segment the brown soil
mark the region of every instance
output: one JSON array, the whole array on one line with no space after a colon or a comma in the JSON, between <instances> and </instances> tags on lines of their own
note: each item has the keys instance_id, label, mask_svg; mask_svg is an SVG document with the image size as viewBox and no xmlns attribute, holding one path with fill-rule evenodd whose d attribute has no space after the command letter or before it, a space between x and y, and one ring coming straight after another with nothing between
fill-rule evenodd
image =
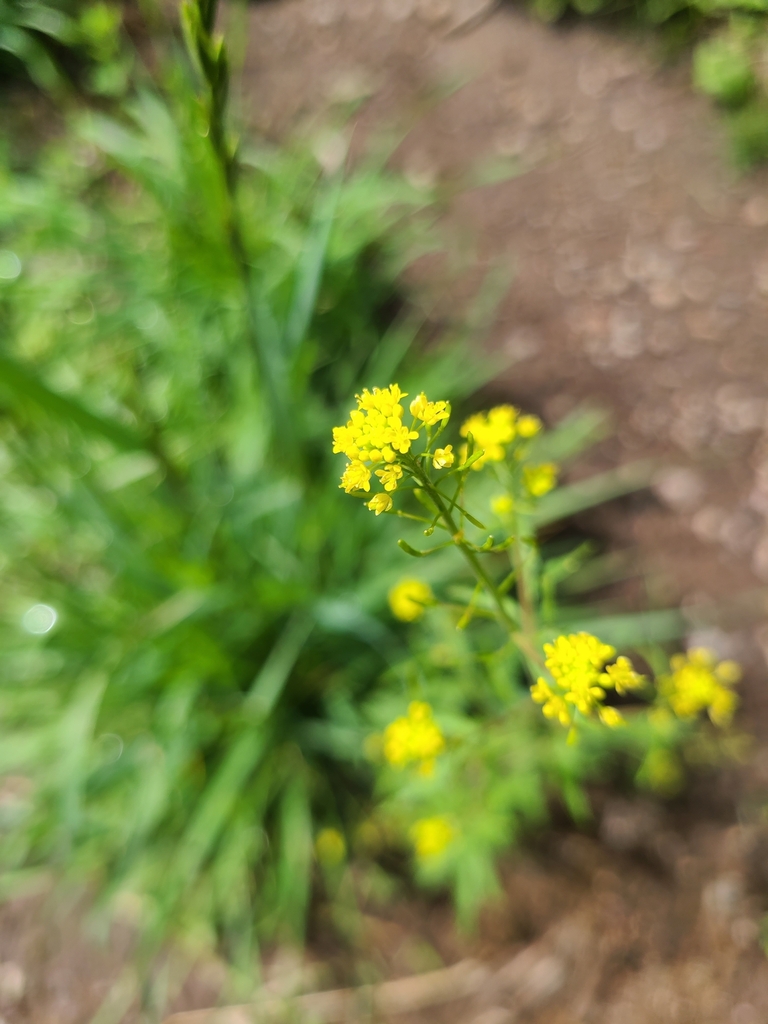
<instances>
[{"instance_id":1,"label":"brown soil","mask_svg":"<svg viewBox=\"0 0 768 1024\"><path fill-rule=\"evenodd\" d=\"M456 937L447 906L413 898L366 916L355 967L328 954L312 975L323 984L359 982L420 971L472 954L500 971L479 998L401 1021L546 1022L753 1024L768 1021L768 965L758 943L768 887L768 848L759 819L768 770L768 726L766 594L759 588L768 575L768 444L765 439L768 365L762 350L768 295L768 177L765 170L739 180L728 166L721 123L708 103L690 93L687 67L660 69L647 45L589 27L545 28L511 7L493 9L481 0L284 0L250 7L250 49L241 85L254 123L269 136L315 130L336 106L358 100L354 147L394 126L407 129L392 161L415 183L446 185L446 225L469 270L447 295L445 265L424 262L411 274L420 294L447 317L459 309L481 270L498 261L516 271L490 340L514 363L494 388L553 422L584 399L613 410L617 433L582 469L596 469L652 454L663 460L655 495L615 505L598 524L618 542L640 546L653 601L701 605L737 594L751 595L726 623L697 638L746 664L741 725L758 737L748 765L700 776L685 801L675 804L608 798L598 802L594 834L558 833L507 867L505 890L473 941ZM5 985L0 964L0 1000L9 1021L86 1021L120 955L119 947L99 961L74 958L61 927L35 924L8 910L0 959L18 961L27 972L26 994ZM214 968L185 991L178 1005L203 1006L216 995ZM515 174L486 187L469 187L484 172ZM15 929L26 937L22 948L7 944Z\"/></svg>"},{"instance_id":2,"label":"brown soil","mask_svg":"<svg viewBox=\"0 0 768 1024\"><path fill-rule=\"evenodd\" d=\"M762 581L768 580L768 448L765 440L768 376L763 337L768 297L768 177L764 171L739 179L729 164L722 125L709 103L691 92L688 67L660 68L648 44L585 26L543 27L517 9L463 0L298 0L251 8L251 46L244 83L259 128L275 135L314 125L336 100L366 97L355 118L355 141L395 124L409 128L392 161L414 182L443 185L450 195L445 223L467 250L468 282L494 262L514 268L514 278L490 340L514 362L494 387L553 422L582 400L612 409L617 435L592 458L589 470L653 455L663 462L652 497L625 502L601 515L600 528L641 550L652 601L700 605L741 593L750 595L724 624L699 628L699 639L746 664L742 722L759 738L749 767L700 780L685 807L608 801L600 811L596 837L569 835L510 870L506 894L485 926L480 956L496 964L510 955L509 943L530 943L516 984L487 994L486 1005L446 1009L437 1019L496 1024L518 1019L554 1022L705 1021L742 1024L768 1020L768 967L757 943L766 890L765 847L757 821L768 765L768 710L764 650L768 642ZM446 287L445 267L431 264L413 276L440 312L450 315L467 292ZM466 185L505 168L515 176L483 188ZM461 952L446 946L443 930L429 939L448 962Z\"/></svg>"}]
</instances>

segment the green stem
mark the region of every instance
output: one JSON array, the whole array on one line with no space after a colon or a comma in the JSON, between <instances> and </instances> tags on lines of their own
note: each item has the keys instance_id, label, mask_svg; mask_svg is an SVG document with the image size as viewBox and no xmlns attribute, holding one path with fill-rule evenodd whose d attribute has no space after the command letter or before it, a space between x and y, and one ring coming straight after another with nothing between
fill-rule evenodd
<instances>
[{"instance_id":1,"label":"green stem","mask_svg":"<svg viewBox=\"0 0 768 1024\"><path fill-rule=\"evenodd\" d=\"M266 393L272 406L275 435L280 437L284 455L287 450L296 459L294 420L290 414L287 388L288 375L271 338L262 337L266 330L261 309L255 304L253 274L238 214L238 184L240 167L236 150L228 140L226 118L230 80L227 56L223 42L217 42L213 36L218 0L196 0L200 16L198 31L194 43L198 60L208 92L208 134L211 147L221 170L225 196L224 227L230 250L243 288L248 335L262 375Z\"/></svg>"},{"instance_id":2,"label":"green stem","mask_svg":"<svg viewBox=\"0 0 768 1024\"><path fill-rule=\"evenodd\" d=\"M462 552L478 580L486 589L494 604L499 622L510 633L516 632L516 624L509 615L493 581L481 563L475 552L465 543L462 532L456 523L451 511L445 504L442 496L414 457L413 457L409 462L409 467L420 484L429 494L439 512L455 544Z\"/></svg>"}]
</instances>

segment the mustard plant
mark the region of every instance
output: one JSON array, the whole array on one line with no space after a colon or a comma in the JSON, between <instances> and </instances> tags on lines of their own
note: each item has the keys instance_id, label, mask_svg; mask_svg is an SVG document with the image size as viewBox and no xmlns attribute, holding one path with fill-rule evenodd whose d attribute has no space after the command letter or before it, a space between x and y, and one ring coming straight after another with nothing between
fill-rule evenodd
<instances>
[{"instance_id":1,"label":"mustard plant","mask_svg":"<svg viewBox=\"0 0 768 1024\"><path fill-rule=\"evenodd\" d=\"M536 531L558 505L560 465L554 456L564 432L546 431L540 419L507 404L471 415L460 424L457 438L450 436L451 403L418 393L411 399L397 384L362 390L347 422L333 430L333 452L347 456L339 487L363 501L374 516L396 517L438 543L418 548L412 535L397 542L404 555L419 560L458 555L475 584L471 589L456 587L462 571L454 557L440 590L424 579L404 577L389 593L393 616L440 634L402 667L401 678L410 697L406 708L368 740L369 755L380 765L383 801L379 816L393 818L413 848L418 873L427 880L454 882L461 919L468 921L494 887L493 859L524 825L544 819L548 788L554 783L577 818L589 810L581 787L610 748L632 754L638 781L664 792L680 784L682 769L673 749L689 725L706 712L715 725L727 727L738 702L732 686L739 680L739 666L700 649L673 656L668 668L660 650L649 651L652 640L669 639L669 620L661 619L661 632L641 616L617 631L615 617L604 614L584 629L555 596L558 582L577 572L586 555L574 550L553 559L543 548ZM657 674L640 672L622 649L638 652L661 669Z\"/></svg>"}]
</instances>

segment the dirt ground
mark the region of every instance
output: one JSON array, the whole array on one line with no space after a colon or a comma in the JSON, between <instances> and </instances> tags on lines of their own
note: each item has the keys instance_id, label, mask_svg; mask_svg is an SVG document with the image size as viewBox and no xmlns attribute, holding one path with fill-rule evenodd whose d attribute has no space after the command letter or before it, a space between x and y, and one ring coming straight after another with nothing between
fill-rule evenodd
<instances>
[{"instance_id":1,"label":"dirt ground","mask_svg":"<svg viewBox=\"0 0 768 1024\"><path fill-rule=\"evenodd\" d=\"M515 271L490 342L512 361L494 390L553 422L585 399L614 411L616 434L581 466L585 472L651 455L660 459L654 494L614 504L597 523L618 545L636 544L647 569L651 601L698 606L742 594L742 604L723 625L702 625L696 638L746 665L740 725L757 737L748 764L698 776L689 795L671 804L598 795L594 828L581 835L564 828L507 866L504 891L474 940L457 937L446 906L412 898L365 916L358 977L329 957L311 975L327 984L405 975L473 956L488 968L487 981L473 997L428 1012L397 1017L404 1023L589 1024L765 1024L768 1020L768 961L758 946L762 915L768 908L768 835L762 821L768 773L768 524L768 361L763 351L768 297L768 171L739 178L729 165L722 126L708 101L691 94L687 67L660 68L649 43L586 26L544 27L513 7L493 7L482 0L278 0L249 7L249 46L242 86L250 118L272 138L316 129L334 108L359 100L353 146L393 128L405 133L392 161L414 183L445 185L447 227L466 263L482 269L499 262ZM0 1008L10 1024L85 1021L120 959L120 948L84 961L66 940L66 915L54 926L18 908L7 911L0 934ZM425 264L411 274L417 289L444 316L457 311L465 293L446 284L440 264ZM207 971L181 993L178 1008L209 1005L216 999L216 972ZM288 986L307 975L294 964Z\"/></svg>"},{"instance_id":2,"label":"dirt ground","mask_svg":"<svg viewBox=\"0 0 768 1024\"><path fill-rule=\"evenodd\" d=\"M274 136L313 128L332 104L359 98L354 142L396 125L406 133L392 161L415 183L443 185L450 195L445 221L476 266L508 265L515 274L490 341L514 362L496 385L498 392L554 421L585 399L614 411L616 438L600 448L585 471L649 456L661 459L653 496L626 501L602 515L599 526L621 544L639 546L652 601L700 606L738 594L749 596L720 627L701 625L697 639L745 663L742 723L758 738L749 766L701 778L685 802L672 806L608 799L599 811L593 837L565 834L509 869L506 895L489 917L479 946L452 945L445 927L427 938L447 963L470 951L496 966L523 948L508 985L493 984L471 1005L445 1007L436 1020L499 1024L516 1020L628 1024L663 1021L757 1024L768 1021L768 966L758 944L768 871L760 808L768 772L768 691L766 685L768 546L768 361L764 350L768 301L768 172L739 177L729 163L723 125L708 101L691 93L688 65L661 67L650 43L587 26L545 27L514 8L470 0L292 0L253 7L244 88L258 128ZM456 309L439 266L413 276L441 313ZM506 171L514 175L481 188L471 184ZM414 970L399 957L390 972Z\"/></svg>"}]
</instances>

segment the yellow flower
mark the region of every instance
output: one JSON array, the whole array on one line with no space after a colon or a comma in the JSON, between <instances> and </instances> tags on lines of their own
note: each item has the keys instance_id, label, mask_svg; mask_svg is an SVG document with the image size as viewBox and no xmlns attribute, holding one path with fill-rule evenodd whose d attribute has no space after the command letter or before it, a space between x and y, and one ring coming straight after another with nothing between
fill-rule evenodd
<instances>
[{"instance_id":1,"label":"yellow flower","mask_svg":"<svg viewBox=\"0 0 768 1024\"><path fill-rule=\"evenodd\" d=\"M315 852L318 860L328 866L334 866L342 862L346 854L346 843L340 832L333 828L324 828L318 834L315 841Z\"/></svg>"},{"instance_id":2,"label":"yellow flower","mask_svg":"<svg viewBox=\"0 0 768 1024\"><path fill-rule=\"evenodd\" d=\"M475 444L475 448L483 451L483 456L473 464L473 469L480 469L486 461L502 461L505 455L505 447L515 439L518 410L509 404L492 408L488 413L477 413L469 417L462 425L460 429L461 436L466 437L471 434Z\"/></svg>"},{"instance_id":3,"label":"yellow flower","mask_svg":"<svg viewBox=\"0 0 768 1024\"><path fill-rule=\"evenodd\" d=\"M603 724L611 728L615 728L625 723L618 709L611 706L603 706L598 709L598 715Z\"/></svg>"},{"instance_id":4,"label":"yellow flower","mask_svg":"<svg viewBox=\"0 0 768 1024\"><path fill-rule=\"evenodd\" d=\"M403 425L404 409L399 400L407 396L395 383L384 389L375 388L371 391L365 389L361 395L356 396L358 407L350 412L350 418L345 425L333 428L333 453L344 453L352 461L379 461L394 462L396 458L395 452L405 453L409 451L412 441L418 438L418 432Z\"/></svg>"},{"instance_id":5,"label":"yellow flower","mask_svg":"<svg viewBox=\"0 0 768 1024\"><path fill-rule=\"evenodd\" d=\"M596 684L603 665L614 657L616 653L615 648L602 642L591 634L584 632L578 634L562 635L553 642L545 644L543 649L546 656L545 664L557 683L564 689Z\"/></svg>"},{"instance_id":6,"label":"yellow flower","mask_svg":"<svg viewBox=\"0 0 768 1024\"><path fill-rule=\"evenodd\" d=\"M357 460L348 464L341 479L340 487L344 489L347 493L358 490L370 491L370 471L361 461Z\"/></svg>"},{"instance_id":7,"label":"yellow flower","mask_svg":"<svg viewBox=\"0 0 768 1024\"><path fill-rule=\"evenodd\" d=\"M514 507L514 502L512 497L506 493L493 498L491 502L491 508L494 514L500 518L503 518L511 513Z\"/></svg>"},{"instance_id":8,"label":"yellow flower","mask_svg":"<svg viewBox=\"0 0 768 1024\"><path fill-rule=\"evenodd\" d=\"M437 469L444 469L449 468L453 465L455 457L453 452L452 445L448 444L445 448L437 448L433 455L433 467Z\"/></svg>"},{"instance_id":9,"label":"yellow flower","mask_svg":"<svg viewBox=\"0 0 768 1024\"><path fill-rule=\"evenodd\" d=\"M436 816L419 820L410 828L410 836L413 842L417 857L421 860L427 860L439 856L452 843L456 836L456 830L448 819L443 816Z\"/></svg>"},{"instance_id":10,"label":"yellow flower","mask_svg":"<svg viewBox=\"0 0 768 1024\"><path fill-rule=\"evenodd\" d=\"M402 621L414 621L422 616L426 606L433 601L433 593L428 584L418 579L403 579L389 591L388 598L390 607L394 616Z\"/></svg>"},{"instance_id":11,"label":"yellow flower","mask_svg":"<svg viewBox=\"0 0 768 1024\"><path fill-rule=\"evenodd\" d=\"M420 420L427 426L432 426L441 421L447 421L450 416L450 404L446 401L442 401L431 402L427 400L426 396L422 391L410 404L410 412L415 418Z\"/></svg>"},{"instance_id":12,"label":"yellow flower","mask_svg":"<svg viewBox=\"0 0 768 1024\"><path fill-rule=\"evenodd\" d=\"M553 463L547 463L532 467L526 466L523 470L524 485L529 494L534 497L541 497L548 493L555 487L557 480L558 467Z\"/></svg>"},{"instance_id":13,"label":"yellow flower","mask_svg":"<svg viewBox=\"0 0 768 1024\"><path fill-rule=\"evenodd\" d=\"M383 469L375 471L376 475L380 480L386 491L390 492L396 490L399 479L402 478L403 472L402 468L396 464L392 464Z\"/></svg>"},{"instance_id":14,"label":"yellow flower","mask_svg":"<svg viewBox=\"0 0 768 1024\"><path fill-rule=\"evenodd\" d=\"M442 732L433 719L431 706L427 703L415 701L409 705L407 716L402 716L388 725L383 735L383 751L385 759L394 767L402 768L413 762L431 763L444 750L445 742Z\"/></svg>"},{"instance_id":15,"label":"yellow flower","mask_svg":"<svg viewBox=\"0 0 768 1024\"><path fill-rule=\"evenodd\" d=\"M557 718L561 725L565 726L569 725L572 719L572 712L561 695L555 693L543 678L539 678L531 689L531 696L534 701L542 705L542 713L549 718Z\"/></svg>"},{"instance_id":16,"label":"yellow flower","mask_svg":"<svg viewBox=\"0 0 768 1024\"><path fill-rule=\"evenodd\" d=\"M645 677L636 672L628 658L622 656L617 658L615 663L607 666L604 673L599 676L599 684L606 689L614 688L620 696L628 691L640 688L646 683Z\"/></svg>"},{"instance_id":17,"label":"yellow flower","mask_svg":"<svg viewBox=\"0 0 768 1024\"><path fill-rule=\"evenodd\" d=\"M525 415L518 418L516 427L518 436L522 438L530 438L539 433L542 427L542 421L536 415Z\"/></svg>"},{"instance_id":18,"label":"yellow flower","mask_svg":"<svg viewBox=\"0 0 768 1024\"><path fill-rule=\"evenodd\" d=\"M544 644L545 664L555 683L555 689L542 677L531 689L532 700L542 705L543 714L549 718L555 718L564 726L572 726L568 742L575 741L574 713L578 712L585 717L595 714L604 725L613 728L623 724L623 719L618 710L604 704L607 689L614 689L620 694L642 685L645 679L633 670L630 660L622 656L603 671L604 667L615 655L615 649L590 634L582 633L560 636L552 643Z\"/></svg>"},{"instance_id":19,"label":"yellow flower","mask_svg":"<svg viewBox=\"0 0 768 1024\"><path fill-rule=\"evenodd\" d=\"M674 655L670 660L672 672L660 677L658 683L659 694L679 718L690 718L705 710L715 724L723 726L728 724L738 704L738 696L729 688L741 678L741 670L737 663L730 661L717 662L714 653L704 648L691 649L687 654Z\"/></svg>"},{"instance_id":20,"label":"yellow flower","mask_svg":"<svg viewBox=\"0 0 768 1024\"><path fill-rule=\"evenodd\" d=\"M371 500L366 503L368 509L374 512L377 516L384 512L389 511L393 505L393 500L389 494L381 492L374 495Z\"/></svg>"}]
</instances>

